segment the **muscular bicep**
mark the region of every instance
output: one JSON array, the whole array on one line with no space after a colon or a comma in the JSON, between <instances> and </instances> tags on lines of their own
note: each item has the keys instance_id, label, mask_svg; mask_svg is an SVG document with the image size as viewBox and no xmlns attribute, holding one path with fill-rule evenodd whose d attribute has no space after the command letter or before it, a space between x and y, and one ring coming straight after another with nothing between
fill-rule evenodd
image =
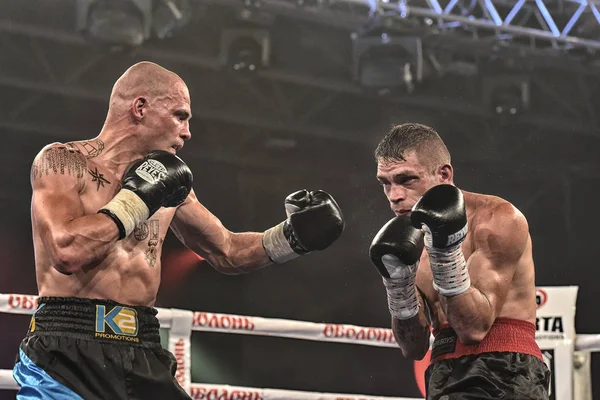
<instances>
[{"instance_id":1,"label":"muscular bicep","mask_svg":"<svg viewBox=\"0 0 600 400\"><path fill-rule=\"evenodd\" d=\"M477 229L474 233L475 250L469 258L467 263L472 284L476 288L488 299L496 317L500 312L513 281L513 278L527 247L529 239L528 225L523 215L509 203L500 207L487 222Z\"/></svg>"},{"instance_id":2,"label":"muscular bicep","mask_svg":"<svg viewBox=\"0 0 600 400\"><path fill-rule=\"evenodd\" d=\"M31 172L32 198L32 222L37 234L47 249L51 250L61 245L61 240L67 224L74 219L84 215L84 208L79 193L83 176L86 172L86 160L81 154L64 146L58 146L45 149L35 158Z\"/></svg>"},{"instance_id":3,"label":"muscular bicep","mask_svg":"<svg viewBox=\"0 0 600 400\"><path fill-rule=\"evenodd\" d=\"M210 261L212 257L219 256L225 253L229 244L229 232L223 225L220 220L201 204L192 190L185 202L178 208L171 224L171 228L180 241L193 251Z\"/></svg>"}]
</instances>

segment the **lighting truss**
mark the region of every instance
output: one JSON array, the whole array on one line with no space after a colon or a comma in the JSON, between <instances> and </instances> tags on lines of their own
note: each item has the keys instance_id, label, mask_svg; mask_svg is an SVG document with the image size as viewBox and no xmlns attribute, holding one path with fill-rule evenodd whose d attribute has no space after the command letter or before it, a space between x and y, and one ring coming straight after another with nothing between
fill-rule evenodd
<instances>
[{"instance_id":1,"label":"lighting truss","mask_svg":"<svg viewBox=\"0 0 600 400\"><path fill-rule=\"evenodd\" d=\"M412 6L408 0L394 4L381 2L376 2L376 7L372 12L404 19L412 17L428 18L429 23L441 31L449 31L456 32L459 28L475 37L492 33L498 40L505 41L515 38L527 38L531 47L549 47L560 50L576 48L600 49L600 13L594 1L577 0L554 3L550 9L543 0L496 1L488 0L474 0L466 2L457 0L442 2L435 0L426 0L426 7ZM583 28L585 23L584 31L590 32L590 37L574 36L574 28Z\"/></svg>"},{"instance_id":2,"label":"lighting truss","mask_svg":"<svg viewBox=\"0 0 600 400\"><path fill-rule=\"evenodd\" d=\"M480 41L494 39L506 45L511 45L558 54L573 49L584 49L594 52L600 48L600 1L572 0L556 0L551 2L538 0L322 0L311 2L309 7L299 0L257 0L250 3L238 0L199 0L201 2L250 8L258 8L262 10L304 19L309 19L334 26L359 30L375 20L388 25L404 29L417 26L421 29L428 29L430 33L442 35L449 33Z\"/></svg>"}]
</instances>

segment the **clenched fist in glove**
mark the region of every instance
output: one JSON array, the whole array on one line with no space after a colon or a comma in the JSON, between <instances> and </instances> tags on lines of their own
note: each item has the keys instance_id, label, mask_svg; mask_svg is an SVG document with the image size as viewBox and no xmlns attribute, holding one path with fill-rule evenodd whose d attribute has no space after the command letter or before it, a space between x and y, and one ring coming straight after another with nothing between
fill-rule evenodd
<instances>
[{"instance_id":1,"label":"clenched fist in glove","mask_svg":"<svg viewBox=\"0 0 600 400\"><path fill-rule=\"evenodd\" d=\"M130 234L138 224L144 221L154 214L161 207L175 207L182 203L190 193L192 186L193 176L188 166L177 156L165 151L157 150L150 153L142 159L134 161L125 172L122 181L122 188L112 200L99 211L111 217L119 229L119 239L122 239Z\"/></svg>"},{"instance_id":2,"label":"clenched fist in glove","mask_svg":"<svg viewBox=\"0 0 600 400\"><path fill-rule=\"evenodd\" d=\"M465 240L468 229L466 209L462 192L453 185L444 184L435 186L427 191L414 206L410 217L413 224L416 228L421 229L425 232L425 247L429 255L431 268L433 275L433 286L442 296L456 296L470 289L470 278L464 256L461 249L461 244Z\"/></svg>"},{"instance_id":3,"label":"clenched fist in glove","mask_svg":"<svg viewBox=\"0 0 600 400\"><path fill-rule=\"evenodd\" d=\"M415 281L420 258L424 247L423 232L413 227L409 217L399 216L394 218L384 225L373 240L369 250L370 258L382 276L387 293L389 312L396 318L402 320L411 318L417 314L419 309L419 301L417 295Z\"/></svg>"},{"instance_id":4,"label":"clenched fist in glove","mask_svg":"<svg viewBox=\"0 0 600 400\"><path fill-rule=\"evenodd\" d=\"M341 210L331 195L321 190L312 191L300 190L288 196L285 200L286 220L266 231L263 237L263 245L270 259L275 263L283 263L304 254L327 248L338 239L344 228L344 220Z\"/></svg>"}]
</instances>

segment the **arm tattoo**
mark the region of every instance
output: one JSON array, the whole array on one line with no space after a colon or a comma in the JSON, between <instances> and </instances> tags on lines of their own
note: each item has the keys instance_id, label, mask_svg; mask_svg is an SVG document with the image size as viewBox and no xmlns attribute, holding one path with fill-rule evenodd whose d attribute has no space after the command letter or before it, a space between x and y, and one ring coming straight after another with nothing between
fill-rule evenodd
<instances>
[{"instance_id":1,"label":"arm tattoo","mask_svg":"<svg viewBox=\"0 0 600 400\"><path fill-rule=\"evenodd\" d=\"M64 175L66 170L67 175L74 175L78 178L81 178L86 171L87 164L85 160L78 151L64 147L55 147L46 150L39 159L35 161L32 167L32 175L33 179L40 178L45 175L47 176L51 174L60 174Z\"/></svg>"},{"instance_id":2,"label":"arm tattoo","mask_svg":"<svg viewBox=\"0 0 600 400\"><path fill-rule=\"evenodd\" d=\"M422 320L420 314L413 318L406 320L399 320L395 318L392 318L392 326L395 337L398 343L403 343L405 346L410 347L417 345L425 344L429 342L430 332L431 310L425 296L417 286L417 294L419 298L419 301L425 315L426 321Z\"/></svg>"},{"instance_id":3,"label":"arm tattoo","mask_svg":"<svg viewBox=\"0 0 600 400\"><path fill-rule=\"evenodd\" d=\"M417 322L411 319L412 320L401 321L394 318L394 331L396 335L397 339L408 345L413 344L418 341L421 342L425 334L428 338L427 331L428 333L428 327L423 327Z\"/></svg>"}]
</instances>

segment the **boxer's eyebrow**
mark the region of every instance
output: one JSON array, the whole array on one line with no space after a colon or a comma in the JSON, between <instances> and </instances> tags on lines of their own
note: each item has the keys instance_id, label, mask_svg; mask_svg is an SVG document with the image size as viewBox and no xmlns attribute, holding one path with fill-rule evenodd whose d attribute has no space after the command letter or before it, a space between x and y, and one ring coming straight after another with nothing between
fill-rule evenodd
<instances>
[{"instance_id":1,"label":"boxer's eyebrow","mask_svg":"<svg viewBox=\"0 0 600 400\"><path fill-rule=\"evenodd\" d=\"M394 174L392 176L392 181L396 182L400 182L405 181L409 179L415 178L419 178L417 174L411 171L407 171L409 172L405 172ZM377 178L380 182L384 181L388 181L387 177L378 175Z\"/></svg>"},{"instance_id":2,"label":"boxer's eyebrow","mask_svg":"<svg viewBox=\"0 0 600 400\"><path fill-rule=\"evenodd\" d=\"M395 174L393 177L394 182L402 184L403 183L411 179L415 179L419 177L416 173L412 172L405 172L403 173Z\"/></svg>"},{"instance_id":3,"label":"boxer's eyebrow","mask_svg":"<svg viewBox=\"0 0 600 400\"><path fill-rule=\"evenodd\" d=\"M184 120L188 120L191 119L191 115L187 110L183 109L177 109L179 110L175 110L174 115Z\"/></svg>"}]
</instances>

